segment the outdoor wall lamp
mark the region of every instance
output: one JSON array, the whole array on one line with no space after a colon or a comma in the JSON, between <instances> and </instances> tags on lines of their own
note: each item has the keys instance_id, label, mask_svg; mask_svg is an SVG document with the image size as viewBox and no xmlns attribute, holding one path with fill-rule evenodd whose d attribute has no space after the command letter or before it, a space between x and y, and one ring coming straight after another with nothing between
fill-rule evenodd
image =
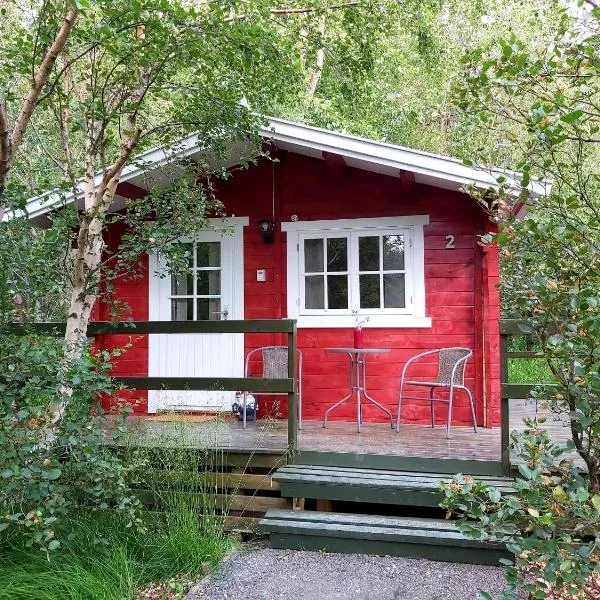
<instances>
[{"instance_id":1,"label":"outdoor wall lamp","mask_svg":"<svg viewBox=\"0 0 600 600\"><path fill-rule=\"evenodd\" d=\"M265 219L258 222L259 228L262 234L265 243L273 243L274 225L274 221Z\"/></svg>"}]
</instances>

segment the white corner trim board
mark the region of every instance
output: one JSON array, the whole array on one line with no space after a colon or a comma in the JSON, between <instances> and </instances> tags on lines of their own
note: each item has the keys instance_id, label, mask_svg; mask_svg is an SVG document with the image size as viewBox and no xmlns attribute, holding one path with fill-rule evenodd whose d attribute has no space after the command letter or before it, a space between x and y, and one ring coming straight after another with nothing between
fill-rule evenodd
<instances>
[{"instance_id":1,"label":"white corner trim board","mask_svg":"<svg viewBox=\"0 0 600 600\"><path fill-rule=\"evenodd\" d=\"M368 321L362 326L372 328L390 328L431 327L431 319L425 315L424 240L423 227L430 222L428 215L375 218L285 222L281 224L282 231L287 232L287 282L288 318L296 318L299 327L313 328L349 328L355 325L358 317L368 317ZM365 235L403 235L405 260L405 306L400 308L361 309L360 302L357 239ZM303 258L304 239L320 237L319 233L326 237L346 237L348 242L348 309L305 309Z\"/></svg>"}]
</instances>

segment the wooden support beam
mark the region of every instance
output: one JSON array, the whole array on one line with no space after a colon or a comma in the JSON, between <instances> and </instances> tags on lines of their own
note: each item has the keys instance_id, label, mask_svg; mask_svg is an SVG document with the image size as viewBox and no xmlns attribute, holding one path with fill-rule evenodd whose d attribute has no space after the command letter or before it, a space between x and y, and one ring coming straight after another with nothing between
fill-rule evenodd
<instances>
[{"instance_id":1,"label":"wooden support beam","mask_svg":"<svg viewBox=\"0 0 600 600\"><path fill-rule=\"evenodd\" d=\"M332 512L332 501L329 499L318 498L316 501L316 510L319 512Z\"/></svg>"},{"instance_id":2,"label":"wooden support beam","mask_svg":"<svg viewBox=\"0 0 600 600\"><path fill-rule=\"evenodd\" d=\"M292 510L296 511L300 510L304 510L305 504L305 498L301 497L294 497L292 500Z\"/></svg>"},{"instance_id":3,"label":"wooden support beam","mask_svg":"<svg viewBox=\"0 0 600 600\"><path fill-rule=\"evenodd\" d=\"M408 171L404 170L400 170L399 175L401 186L404 192L408 194L412 192L414 188L415 181L415 177L413 172Z\"/></svg>"},{"instance_id":4,"label":"wooden support beam","mask_svg":"<svg viewBox=\"0 0 600 600\"><path fill-rule=\"evenodd\" d=\"M139 199L143 198L149 194L148 190L132 183L126 181L118 183L116 190L116 194L122 197L133 200Z\"/></svg>"},{"instance_id":5,"label":"wooden support beam","mask_svg":"<svg viewBox=\"0 0 600 600\"><path fill-rule=\"evenodd\" d=\"M342 177L347 177L350 172L345 161L344 157L338 154L325 151L322 151L322 156L328 167L335 175Z\"/></svg>"}]
</instances>

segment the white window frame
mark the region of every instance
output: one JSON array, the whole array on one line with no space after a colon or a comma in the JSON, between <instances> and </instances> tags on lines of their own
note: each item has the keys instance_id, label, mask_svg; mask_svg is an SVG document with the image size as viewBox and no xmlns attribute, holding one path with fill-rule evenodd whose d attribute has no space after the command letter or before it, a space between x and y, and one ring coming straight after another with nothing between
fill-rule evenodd
<instances>
[{"instance_id":1,"label":"white window frame","mask_svg":"<svg viewBox=\"0 0 600 600\"><path fill-rule=\"evenodd\" d=\"M355 326L358 317L370 317L363 327L405 328L410 327L431 327L431 319L425 315L424 240L423 227L430 222L428 215L405 217L391 217L356 219L325 220L301 222L282 222L282 231L287 232L287 283L288 317L297 319L298 327L315 328L346 328ZM358 238L363 235L405 235L405 284L406 308L359 309L358 254ZM304 266L303 245L306 238L342 237L348 238L349 310L304 309Z\"/></svg>"}]
</instances>

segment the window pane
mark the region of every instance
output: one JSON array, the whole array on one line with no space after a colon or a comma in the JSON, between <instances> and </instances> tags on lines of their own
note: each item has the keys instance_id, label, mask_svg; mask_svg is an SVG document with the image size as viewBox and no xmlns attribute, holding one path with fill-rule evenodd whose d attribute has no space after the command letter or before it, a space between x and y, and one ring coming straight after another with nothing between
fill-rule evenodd
<instances>
[{"instance_id":1,"label":"window pane","mask_svg":"<svg viewBox=\"0 0 600 600\"><path fill-rule=\"evenodd\" d=\"M304 250L305 272L324 272L324 254L323 239L304 239Z\"/></svg>"},{"instance_id":2,"label":"window pane","mask_svg":"<svg viewBox=\"0 0 600 600\"><path fill-rule=\"evenodd\" d=\"M404 240L402 235L389 235L387 236L383 236L383 270L404 270Z\"/></svg>"},{"instance_id":3,"label":"window pane","mask_svg":"<svg viewBox=\"0 0 600 600\"><path fill-rule=\"evenodd\" d=\"M383 274L384 300L384 308L405 308L405 274Z\"/></svg>"},{"instance_id":4,"label":"window pane","mask_svg":"<svg viewBox=\"0 0 600 600\"><path fill-rule=\"evenodd\" d=\"M327 272L347 271L347 238L332 238L327 240Z\"/></svg>"},{"instance_id":5,"label":"window pane","mask_svg":"<svg viewBox=\"0 0 600 600\"><path fill-rule=\"evenodd\" d=\"M345 275L328 275L328 309L348 309L348 277Z\"/></svg>"},{"instance_id":6,"label":"window pane","mask_svg":"<svg viewBox=\"0 0 600 600\"><path fill-rule=\"evenodd\" d=\"M221 308L221 302L220 298L199 298L197 301L197 318L200 320L221 320L223 315L220 314Z\"/></svg>"},{"instance_id":7,"label":"window pane","mask_svg":"<svg viewBox=\"0 0 600 600\"><path fill-rule=\"evenodd\" d=\"M371 236L367 237L359 237L359 271L377 271L380 269L379 254L379 236Z\"/></svg>"},{"instance_id":8,"label":"window pane","mask_svg":"<svg viewBox=\"0 0 600 600\"><path fill-rule=\"evenodd\" d=\"M171 299L171 321L189 321L193 320L193 299Z\"/></svg>"},{"instance_id":9,"label":"window pane","mask_svg":"<svg viewBox=\"0 0 600 600\"><path fill-rule=\"evenodd\" d=\"M324 309L324 278L321 274L316 276L309 276L305 277L305 309Z\"/></svg>"},{"instance_id":10,"label":"window pane","mask_svg":"<svg viewBox=\"0 0 600 600\"><path fill-rule=\"evenodd\" d=\"M193 295L193 278L191 274L171 274L171 295Z\"/></svg>"},{"instance_id":11,"label":"window pane","mask_svg":"<svg viewBox=\"0 0 600 600\"><path fill-rule=\"evenodd\" d=\"M197 295L220 295L221 271L217 270L212 271L197 271Z\"/></svg>"},{"instance_id":12,"label":"window pane","mask_svg":"<svg viewBox=\"0 0 600 600\"><path fill-rule=\"evenodd\" d=\"M380 295L380 276L377 274L373 275L359 275L360 299L360 308L381 308Z\"/></svg>"},{"instance_id":13,"label":"window pane","mask_svg":"<svg viewBox=\"0 0 600 600\"><path fill-rule=\"evenodd\" d=\"M219 267L221 263L220 260L220 242L199 242L197 245L197 267Z\"/></svg>"}]
</instances>

